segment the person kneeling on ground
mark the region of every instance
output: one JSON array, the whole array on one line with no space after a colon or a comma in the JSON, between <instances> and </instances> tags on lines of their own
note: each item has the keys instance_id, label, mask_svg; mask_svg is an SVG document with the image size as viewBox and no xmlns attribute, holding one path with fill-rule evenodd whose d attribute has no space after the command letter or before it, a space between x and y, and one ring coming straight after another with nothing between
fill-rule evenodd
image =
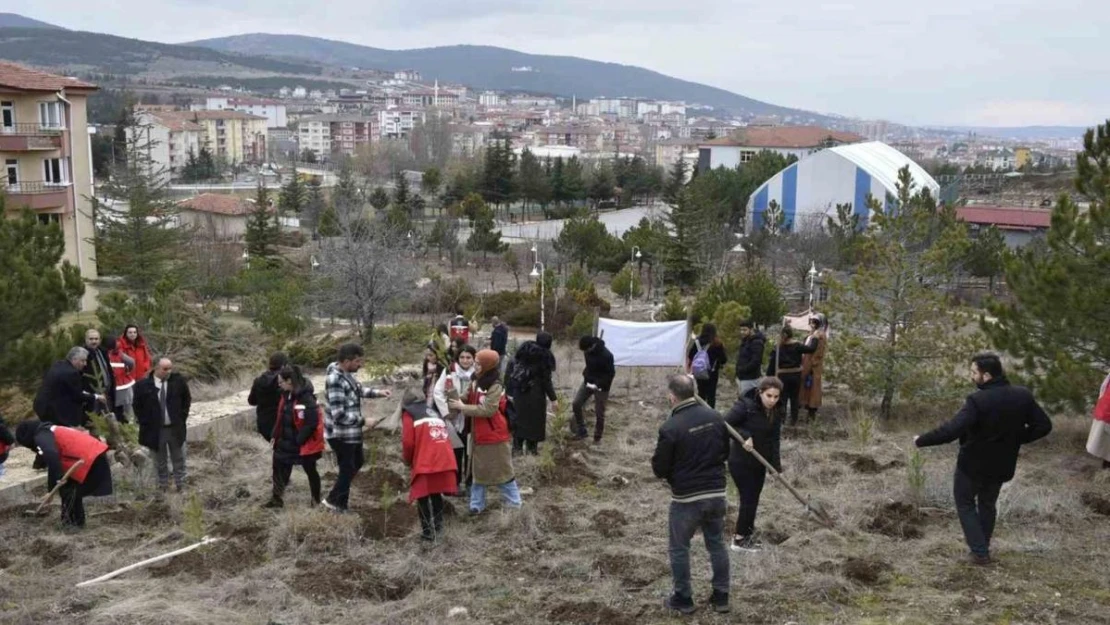
<instances>
[{"instance_id":1,"label":"person kneeling on ground","mask_svg":"<svg viewBox=\"0 0 1110 625\"><path fill-rule=\"evenodd\" d=\"M299 367L285 364L278 374L277 379L281 392L278 402L274 427L272 433L273 448L272 477L273 484L272 497L263 507L270 508L280 508L284 506L283 495L295 465L302 466L309 482L312 505L319 505L321 498L321 481L316 465L324 450L323 421L322 408L318 405L311 382L305 379Z\"/></svg>"},{"instance_id":2,"label":"person kneeling on ground","mask_svg":"<svg viewBox=\"0 0 1110 625\"><path fill-rule=\"evenodd\" d=\"M476 382L471 388L466 401L452 400L448 402L449 410L460 412L471 421L469 440L474 442L472 458L473 483L469 506L470 514L479 514L484 510L486 503L486 486L496 486L500 489L504 503L511 508L520 508L523 504L513 469L511 450L511 435L505 413L506 398L499 377L497 353L491 350L481 350L477 355L478 370Z\"/></svg>"},{"instance_id":3,"label":"person kneeling on ground","mask_svg":"<svg viewBox=\"0 0 1110 625\"><path fill-rule=\"evenodd\" d=\"M16 438L19 444L31 450L43 458L48 471L47 488L52 490L65 473L80 459L84 463L73 471L60 489L62 524L68 527L84 528L86 520L83 498L92 496L99 497L111 495L113 491L111 469L106 453L109 447L99 439L76 429L42 422L33 418L17 425Z\"/></svg>"},{"instance_id":4,"label":"person kneeling on ground","mask_svg":"<svg viewBox=\"0 0 1110 625\"><path fill-rule=\"evenodd\" d=\"M712 592L709 602L717 613L729 612L730 563L724 531L727 506L725 464L729 452L728 441L729 436L723 420L716 411L699 403L695 395L695 380L685 373L668 376L669 401L672 407L671 415L659 429L657 444L652 459L652 468L655 475L669 482L672 493L669 515L669 554L675 592L665 602L666 608L690 615L696 610L692 595L689 551L691 539L700 528L712 565Z\"/></svg>"},{"instance_id":5,"label":"person kneeling on ground","mask_svg":"<svg viewBox=\"0 0 1110 625\"><path fill-rule=\"evenodd\" d=\"M1053 425L1028 388L1009 384L999 358L996 354L984 353L972 357L971 378L980 390L967 397L964 405L952 420L927 433L914 437L916 447L940 445L959 439L960 446L953 484L953 493L959 519L970 553L967 558L971 564L982 566L991 564L990 545L996 518L996 504L1002 485L1013 478L1020 447L1049 435Z\"/></svg>"},{"instance_id":6,"label":"person kneeling on ground","mask_svg":"<svg viewBox=\"0 0 1110 625\"><path fill-rule=\"evenodd\" d=\"M404 462L410 469L409 503L417 502L422 531L421 538L426 541L434 541L443 531L444 494L453 495L457 488L457 466L447 424L428 403L422 392L415 390L407 390L402 399L402 449Z\"/></svg>"},{"instance_id":7,"label":"person kneeling on ground","mask_svg":"<svg viewBox=\"0 0 1110 625\"><path fill-rule=\"evenodd\" d=\"M740 502L734 536L731 545L733 551L758 551L761 547L754 536L754 524L760 497L766 478L766 468L751 454L753 450L765 458L776 470L781 472L780 451L781 432L785 410L780 400L784 384L776 378L764 377L735 404L725 419L746 440L742 445L732 439L728 467L739 494Z\"/></svg>"}]
</instances>

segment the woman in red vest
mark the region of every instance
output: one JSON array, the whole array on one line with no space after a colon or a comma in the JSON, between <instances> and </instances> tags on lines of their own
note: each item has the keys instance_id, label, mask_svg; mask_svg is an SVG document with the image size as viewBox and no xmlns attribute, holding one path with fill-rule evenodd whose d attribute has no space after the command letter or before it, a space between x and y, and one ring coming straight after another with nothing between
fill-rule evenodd
<instances>
[{"instance_id":1,"label":"woman in red vest","mask_svg":"<svg viewBox=\"0 0 1110 625\"><path fill-rule=\"evenodd\" d=\"M128 325L118 340L118 347L122 353L132 358L135 362L132 374L134 380L140 380L148 375L153 366L151 350L145 338L140 332L137 325Z\"/></svg>"},{"instance_id":2,"label":"woman in red vest","mask_svg":"<svg viewBox=\"0 0 1110 625\"><path fill-rule=\"evenodd\" d=\"M19 444L30 449L43 458L48 470L48 488L52 489L67 471L79 460L85 461L70 476L58 492L61 498L61 518L64 525L80 528L85 526L84 496L110 496L113 491L111 471L106 455L108 446L100 440L77 429L45 423L32 419L18 424L16 431L16 439Z\"/></svg>"},{"instance_id":3,"label":"woman in red vest","mask_svg":"<svg viewBox=\"0 0 1110 625\"><path fill-rule=\"evenodd\" d=\"M118 340L110 336L104 340L104 346L107 351L109 364L113 373L115 385L115 406L112 407L116 420L121 423L128 423L128 413L132 412L133 393L136 380L134 376L135 368L135 360L123 352L119 345Z\"/></svg>"},{"instance_id":4,"label":"woman in red vest","mask_svg":"<svg viewBox=\"0 0 1110 625\"><path fill-rule=\"evenodd\" d=\"M506 398L499 376L499 355L495 351L487 349L477 353L478 373L465 402L461 400L452 400L447 403L450 410L460 412L471 421L469 436L475 446L471 456L473 479L469 505L470 514L479 514L484 510L486 503L486 486L496 486L500 489L504 505L517 510L523 505L512 465L511 446L511 435L505 415Z\"/></svg>"},{"instance_id":5,"label":"woman in red vest","mask_svg":"<svg viewBox=\"0 0 1110 625\"><path fill-rule=\"evenodd\" d=\"M324 450L324 427L322 408L318 405L311 382L305 379L299 367L287 364L278 373L278 382L281 390L272 440L273 447L272 478L273 483L272 498L263 506L267 508L280 508L284 506L283 495L295 465L301 465L308 479L313 506L318 505L321 499L321 481L316 465Z\"/></svg>"},{"instance_id":6,"label":"woman in red vest","mask_svg":"<svg viewBox=\"0 0 1110 625\"><path fill-rule=\"evenodd\" d=\"M444 495L454 495L457 491L457 466L448 425L429 405L421 392L409 389L402 398L402 449L404 462L410 469L410 484L409 503L417 502L422 530L421 539L433 543L443 530Z\"/></svg>"}]
</instances>

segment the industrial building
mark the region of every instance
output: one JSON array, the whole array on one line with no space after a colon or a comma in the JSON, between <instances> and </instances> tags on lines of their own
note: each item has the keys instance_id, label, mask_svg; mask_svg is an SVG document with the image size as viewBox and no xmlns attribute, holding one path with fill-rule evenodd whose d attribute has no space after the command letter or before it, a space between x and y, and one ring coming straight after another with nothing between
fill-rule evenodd
<instances>
[{"instance_id":1,"label":"industrial building","mask_svg":"<svg viewBox=\"0 0 1110 625\"><path fill-rule=\"evenodd\" d=\"M758 188L752 195L747 208L749 228L762 228L765 213L772 202L777 203L784 213L784 228L789 231L823 226L827 216L835 216L837 204L852 204L854 214L860 215L860 225L865 226L870 218L866 199L871 195L883 202L888 195L895 196L899 169L909 166L914 182L914 189L928 188L936 197L939 192L939 185L926 171L902 153L881 142L866 142L832 147L809 155L784 169Z\"/></svg>"}]
</instances>

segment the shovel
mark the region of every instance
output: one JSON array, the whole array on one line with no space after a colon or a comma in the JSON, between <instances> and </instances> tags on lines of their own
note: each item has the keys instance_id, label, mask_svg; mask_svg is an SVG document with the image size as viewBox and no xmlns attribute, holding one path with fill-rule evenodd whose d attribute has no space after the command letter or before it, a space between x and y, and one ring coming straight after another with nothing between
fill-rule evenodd
<instances>
[{"instance_id":1,"label":"shovel","mask_svg":"<svg viewBox=\"0 0 1110 625\"><path fill-rule=\"evenodd\" d=\"M83 459L78 459L65 473L52 490L48 492L39 504L33 511L31 510L23 511L26 516L38 516L43 513L45 508L72 474L85 463Z\"/></svg>"}]
</instances>

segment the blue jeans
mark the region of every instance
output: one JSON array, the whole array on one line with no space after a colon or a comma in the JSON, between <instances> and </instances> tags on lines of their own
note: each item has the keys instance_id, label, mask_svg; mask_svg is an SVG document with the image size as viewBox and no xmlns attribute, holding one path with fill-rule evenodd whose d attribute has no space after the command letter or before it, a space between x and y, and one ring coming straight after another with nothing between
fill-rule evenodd
<instances>
[{"instance_id":1,"label":"blue jeans","mask_svg":"<svg viewBox=\"0 0 1110 625\"><path fill-rule=\"evenodd\" d=\"M954 476L953 493L958 515L968 547L973 554L984 556L989 555L989 549L997 515L996 504L1003 482L972 479L957 468Z\"/></svg>"},{"instance_id":2,"label":"blue jeans","mask_svg":"<svg viewBox=\"0 0 1110 625\"><path fill-rule=\"evenodd\" d=\"M505 504L512 508L520 508L523 504L517 481L514 479L497 486L501 493L502 499ZM476 512L480 512L484 510L486 505L486 496L487 486L475 483L470 486L470 497L469 510Z\"/></svg>"},{"instance_id":3,"label":"blue jeans","mask_svg":"<svg viewBox=\"0 0 1110 625\"><path fill-rule=\"evenodd\" d=\"M691 540L699 529L702 531L704 542L710 557L712 569L712 589L720 593L728 593L730 585L730 562L724 532L727 503L725 496L688 503L671 502L669 516L669 553L675 594L687 598L692 597L689 556Z\"/></svg>"}]
</instances>

